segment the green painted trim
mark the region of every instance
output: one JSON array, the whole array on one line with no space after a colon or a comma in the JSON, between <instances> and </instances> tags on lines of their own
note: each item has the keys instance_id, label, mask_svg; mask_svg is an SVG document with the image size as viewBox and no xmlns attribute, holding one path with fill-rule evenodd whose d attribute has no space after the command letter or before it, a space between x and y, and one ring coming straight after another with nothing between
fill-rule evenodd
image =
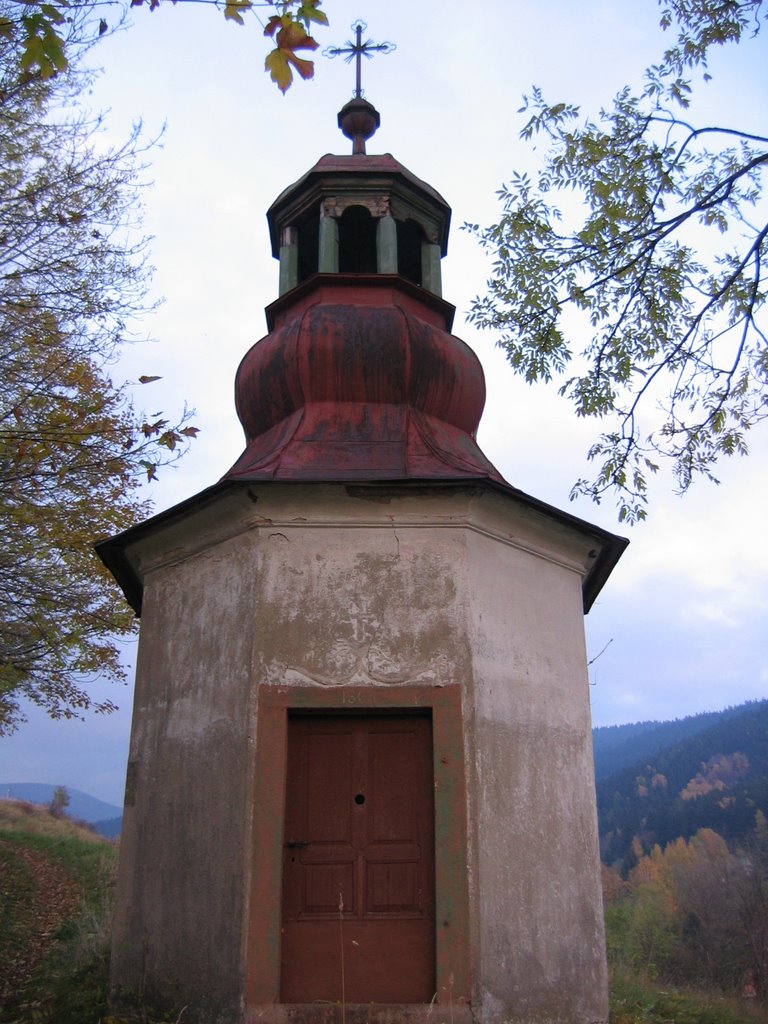
<instances>
[{"instance_id":1,"label":"green painted trim","mask_svg":"<svg viewBox=\"0 0 768 1024\"><path fill-rule=\"evenodd\" d=\"M338 273L339 267L339 254L338 221L334 218L321 215L319 225L319 261L318 269L320 273Z\"/></svg>"},{"instance_id":2,"label":"green painted trim","mask_svg":"<svg viewBox=\"0 0 768 1024\"><path fill-rule=\"evenodd\" d=\"M283 295L298 285L298 244L283 244L280 249L279 276L279 294Z\"/></svg>"},{"instance_id":3,"label":"green painted trim","mask_svg":"<svg viewBox=\"0 0 768 1024\"><path fill-rule=\"evenodd\" d=\"M377 269L379 273L398 273L397 245L397 230L396 221L389 213L379 219L377 227Z\"/></svg>"},{"instance_id":4,"label":"green painted trim","mask_svg":"<svg viewBox=\"0 0 768 1024\"><path fill-rule=\"evenodd\" d=\"M423 241L421 250L422 266L422 286L438 296L442 296L441 265L441 251L438 245Z\"/></svg>"}]
</instances>

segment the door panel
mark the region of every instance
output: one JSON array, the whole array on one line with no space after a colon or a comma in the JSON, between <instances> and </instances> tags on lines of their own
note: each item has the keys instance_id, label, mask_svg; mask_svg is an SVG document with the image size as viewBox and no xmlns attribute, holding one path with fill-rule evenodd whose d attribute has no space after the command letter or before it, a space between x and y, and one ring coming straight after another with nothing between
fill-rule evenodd
<instances>
[{"instance_id":1,"label":"door panel","mask_svg":"<svg viewBox=\"0 0 768 1024\"><path fill-rule=\"evenodd\" d=\"M425 716L297 716L289 719L283 882L283 912L281 1001L286 1002L342 1001L395 1003L430 1001L435 985L433 786L431 720Z\"/></svg>"}]
</instances>

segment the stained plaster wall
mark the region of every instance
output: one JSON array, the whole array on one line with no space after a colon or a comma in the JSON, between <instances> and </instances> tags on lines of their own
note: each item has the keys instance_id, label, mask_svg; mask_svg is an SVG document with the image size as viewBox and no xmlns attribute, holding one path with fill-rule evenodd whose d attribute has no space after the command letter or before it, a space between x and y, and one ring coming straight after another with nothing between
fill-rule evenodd
<instances>
[{"instance_id":1,"label":"stained plaster wall","mask_svg":"<svg viewBox=\"0 0 768 1024\"><path fill-rule=\"evenodd\" d=\"M267 532L258 556L259 595L258 600L259 641L254 653L254 676L266 684L366 685L377 686L408 683L446 683L464 679L471 668L466 634L467 594L462 584L466 571L461 522L464 502L460 495L438 501L428 495L406 499L349 497L344 493L342 501L312 502L311 514L303 504L281 510L281 526ZM311 523L289 521L309 517Z\"/></svg>"},{"instance_id":2,"label":"stained plaster wall","mask_svg":"<svg viewBox=\"0 0 768 1024\"><path fill-rule=\"evenodd\" d=\"M119 884L113 983L134 987L141 976L191 1006L190 1020L236 1021L241 1011L248 860L255 711L260 685L363 686L462 684L465 688L465 730L467 755L474 1011L479 1022L603 1020L604 973L597 868L580 577L589 559L586 543L523 511L507 498L455 488L392 493L384 489L271 485L245 490L147 534L129 554L146 582L131 754L134 805L126 809Z\"/></svg>"},{"instance_id":3,"label":"stained plaster wall","mask_svg":"<svg viewBox=\"0 0 768 1024\"><path fill-rule=\"evenodd\" d=\"M481 1023L512 1022L544 1024L607 1021L607 982L598 853L587 670L580 577L593 556L591 541L550 525L545 534L531 516L494 498L486 502L485 526L507 542L476 533L468 535L469 589L472 595L470 633L473 665L466 697L473 723L471 733L470 834L476 844L472 921L475 970L474 1012Z\"/></svg>"},{"instance_id":4,"label":"stained plaster wall","mask_svg":"<svg viewBox=\"0 0 768 1024\"><path fill-rule=\"evenodd\" d=\"M247 534L151 571L146 578L137 674L113 939L112 986L130 995L146 989L146 997L179 1010L184 1005L198 1006L204 1020L237 1020L242 984L241 941L252 750L250 731L252 624L248 621L253 602L253 538Z\"/></svg>"}]
</instances>

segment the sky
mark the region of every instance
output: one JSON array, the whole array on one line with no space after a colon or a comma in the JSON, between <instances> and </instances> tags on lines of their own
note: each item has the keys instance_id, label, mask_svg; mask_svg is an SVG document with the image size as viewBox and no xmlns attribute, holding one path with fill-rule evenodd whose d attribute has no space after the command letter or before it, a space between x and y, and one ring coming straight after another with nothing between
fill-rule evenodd
<instances>
[{"instance_id":1,"label":"sky","mask_svg":"<svg viewBox=\"0 0 768 1024\"><path fill-rule=\"evenodd\" d=\"M553 103L567 99L594 116L625 83L636 84L668 40L658 27L659 7L649 0L487 0L480 6L457 0L325 0L331 27L316 34L321 48L350 40L353 20L365 18L371 39L396 43L396 51L363 64L364 94L381 112L382 125L367 151L389 152L443 195L453 209L451 240L443 266L443 295L458 308L453 330L476 350L485 370L488 401L478 437L482 449L513 486L630 539L630 545L586 619L593 723L600 725L680 717L768 696L768 551L764 511L768 500L768 423L751 432L751 456L719 466L720 486L700 480L681 498L663 473L652 484L649 520L633 529L618 524L612 503L568 502L571 484L590 470L585 458L595 424L578 422L552 386L529 387L511 371L490 332L477 332L464 316L487 279L487 261L474 240L459 228L464 222L491 223L498 212L497 188L516 171L534 170L536 157L519 139L522 97L536 83ZM105 69L86 100L92 110L106 110L104 144L118 144L139 119L149 140L162 132L161 142L147 153L144 230L153 236L154 296L164 304L135 325L136 340L113 371L119 379L158 374L163 378L137 397L171 414L188 404L201 433L177 468L163 471L149 491L158 512L215 483L245 446L233 403L234 372L246 349L266 333L263 310L277 295L278 264L271 257L265 213L274 198L326 153L349 153L335 116L354 88L353 66L317 55L315 79L281 95L262 70L267 48L255 17L236 27L211 5L163 2L158 10L136 9L129 27L104 40L93 52L93 62ZM133 694L129 685L108 689L121 711L80 721L52 722L33 708L17 734L0 742L0 781L62 784L121 805ZM702 123L727 124L764 133L768 82L768 30L711 60L712 81L698 90L692 114ZM131 665L136 645L127 646L126 663Z\"/></svg>"}]
</instances>

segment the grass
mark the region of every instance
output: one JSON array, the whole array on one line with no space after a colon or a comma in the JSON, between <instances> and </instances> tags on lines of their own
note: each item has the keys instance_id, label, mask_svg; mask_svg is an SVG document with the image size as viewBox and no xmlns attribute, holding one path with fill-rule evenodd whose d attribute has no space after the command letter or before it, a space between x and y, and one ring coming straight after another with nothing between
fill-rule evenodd
<instances>
[{"instance_id":1,"label":"grass","mask_svg":"<svg viewBox=\"0 0 768 1024\"><path fill-rule=\"evenodd\" d=\"M114 846L87 828L67 819L53 817L43 808L20 801L0 800L0 861L4 878L0 891L0 1021L16 1024L94 1024L105 1016L112 889L116 852Z\"/></svg>"},{"instance_id":2,"label":"grass","mask_svg":"<svg viewBox=\"0 0 768 1024\"><path fill-rule=\"evenodd\" d=\"M20 801L0 800L0 837L4 843L35 850L59 866L71 876L73 882L81 891L83 899L88 903L101 898L106 875L110 880L116 859L116 849L111 843L84 825L66 818L56 818L39 806Z\"/></svg>"},{"instance_id":3,"label":"grass","mask_svg":"<svg viewBox=\"0 0 768 1024\"><path fill-rule=\"evenodd\" d=\"M54 818L42 808L18 801L0 801L0 994L5 979L5 1004L0 996L0 1024L127 1024L122 1018L110 1017L107 1003L112 897L116 850L107 840L65 818ZM611 1024L768 1024L767 1008L713 994L661 985L615 967L611 981ZM178 1019L154 1013L139 1002L133 1019L143 1024L160 1024Z\"/></svg>"},{"instance_id":4,"label":"grass","mask_svg":"<svg viewBox=\"0 0 768 1024\"><path fill-rule=\"evenodd\" d=\"M717 993L681 988L652 981L615 967L611 973L610 1024L768 1024L768 1012L765 1007L735 998L730 998Z\"/></svg>"}]
</instances>

